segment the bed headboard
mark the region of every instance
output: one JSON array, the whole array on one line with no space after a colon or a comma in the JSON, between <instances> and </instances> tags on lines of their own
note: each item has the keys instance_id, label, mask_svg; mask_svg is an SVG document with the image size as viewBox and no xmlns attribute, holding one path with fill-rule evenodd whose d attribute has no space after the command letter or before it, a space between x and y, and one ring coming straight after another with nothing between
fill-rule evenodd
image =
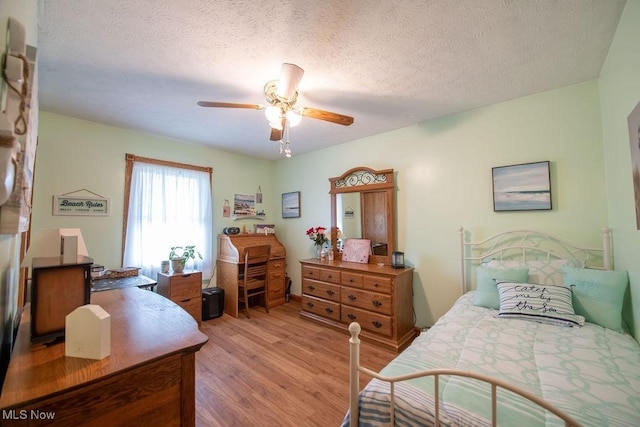
<instances>
[{"instance_id":1,"label":"bed headboard","mask_svg":"<svg viewBox=\"0 0 640 427\"><path fill-rule=\"evenodd\" d=\"M517 230L500 233L482 241L472 242L470 232L461 227L459 231L461 271L462 277L462 294L473 288L472 283L474 279L473 268L482 263L493 259L504 260L512 260L525 262L536 260L566 260L574 266L612 270L611 245L611 232L609 228L602 229L602 248L590 248L577 246L555 237L541 232L525 230Z\"/></svg>"}]
</instances>

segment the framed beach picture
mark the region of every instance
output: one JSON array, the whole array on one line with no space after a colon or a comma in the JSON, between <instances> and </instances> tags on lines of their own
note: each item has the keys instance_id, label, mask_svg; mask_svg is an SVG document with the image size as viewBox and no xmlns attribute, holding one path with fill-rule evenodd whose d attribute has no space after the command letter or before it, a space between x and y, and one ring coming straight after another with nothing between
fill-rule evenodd
<instances>
[{"instance_id":1,"label":"framed beach picture","mask_svg":"<svg viewBox=\"0 0 640 427\"><path fill-rule=\"evenodd\" d=\"M552 210L552 205L550 178L550 161L539 162L505 166L492 168L493 186L493 196L494 212L507 211Z\"/></svg>"},{"instance_id":2,"label":"framed beach picture","mask_svg":"<svg viewBox=\"0 0 640 427\"><path fill-rule=\"evenodd\" d=\"M300 217L300 191L284 193L282 195L282 218L296 218Z\"/></svg>"},{"instance_id":3,"label":"framed beach picture","mask_svg":"<svg viewBox=\"0 0 640 427\"><path fill-rule=\"evenodd\" d=\"M238 216L251 216L255 215L255 195L250 195L234 194L234 200L233 215Z\"/></svg>"}]
</instances>

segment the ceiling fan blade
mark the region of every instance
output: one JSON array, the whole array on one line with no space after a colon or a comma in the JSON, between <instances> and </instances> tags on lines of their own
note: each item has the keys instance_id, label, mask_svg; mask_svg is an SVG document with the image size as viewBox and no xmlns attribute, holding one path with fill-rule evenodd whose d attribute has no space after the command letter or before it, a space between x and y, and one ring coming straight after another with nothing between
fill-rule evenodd
<instances>
[{"instance_id":1,"label":"ceiling fan blade","mask_svg":"<svg viewBox=\"0 0 640 427\"><path fill-rule=\"evenodd\" d=\"M302 109L302 114L303 116L326 121L346 126L350 125L354 122L354 118L349 116L318 109L306 107Z\"/></svg>"},{"instance_id":2,"label":"ceiling fan blade","mask_svg":"<svg viewBox=\"0 0 640 427\"><path fill-rule=\"evenodd\" d=\"M298 87L298 85L304 73L303 69L294 64L284 63L283 62L281 70L280 77L278 81L276 93L279 97L286 100L290 100L294 97Z\"/></svg>"},{"instance_id":3,"label":"ceiling fan blade","mask_svg":"<svg viewBox=\"0 0 640 427\"><path fill-rule=\"evenodd\" d=\"M203 107L211 107L232 108L236 108L253 109L260 110L265 108L263 105L257 104L230 103L224 102L218 102L200 101L196 104Z\"/></svg>"},{"instance_id":4,"label":"ceiling fan blade","mask_svg":"<svg viewBox=\"0 0 640 427\"><path fill-rule=\"evenodd\" d=\"M283 139L285 126L286 126L286 118L282 118L282 129L277 129L271 128L271 132L270 139L272 141L280 141Z\"/></svg>"}]
</instances>

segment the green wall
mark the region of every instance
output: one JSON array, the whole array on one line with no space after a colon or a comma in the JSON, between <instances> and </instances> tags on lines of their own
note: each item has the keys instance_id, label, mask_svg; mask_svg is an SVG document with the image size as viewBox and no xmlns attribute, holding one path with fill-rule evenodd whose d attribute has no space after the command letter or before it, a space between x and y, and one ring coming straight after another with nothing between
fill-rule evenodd
<instances>
[{"instance_id":1,"label":"green wall","mask_svg":"<svg viewBox=\"0 0 640 427\"><path fill-rule=\"evenodd\" d=\"M330 226L329 178L356 166L366 166L376 169L394 168L397 172L397 248L405 252L405 263L414 267L414 307L418 326L431 325L447 310L461 293L460 285L458 229L462 226L470 230L475 241L509 229L535 229L563 236L566 240L591 246L600 246L600 229L608 225L606 203L598 89L597 82L592 81L510 101L428 122L279 161L275 170L275 192L301 191L302 215L299 219L278 220L278 234L288 250L288 270L293 279L293 294L300 293L300 268L298 260L314 255L312 244L304 234L310 226ZM551 161L553 211L493 213L491 167L546 160Z\"/></svg>"},{"instance_id":2,"label":"green wall","mask_svg":"<svg viewBox=\"0 0 640 427\"><path fill-rule=\"evenodd\" d=\"M215 238L223 227L237 225L240 221L234 222L229 218L222 218L222 207L226 198L232 202L234 194L254 194L260 185L265 196L262 205L256 205L267 213L265 222L270 222L274 216L274 210L272 185L273 163L192 144L69 117L42 111L40 115L39 139L35 172L32 231L42 228L81 228L90 257L97 263L109 268L121 267L122 226L124 194L125 153L130 153L140 156L191 164L213 168L212 188L214 253L202 255L216 259L217 244ZM111 198L110 216L105 217L57 216L52 215L52 196L76 191L84 189ZM247 225L254 224L246 220Z\"/></svg>"},{"instance_id":3,"label":"green wall","mask_svg":"<svg viewBox=\"0 0 640 427\"><path fill-rule=\"evenodd\" d=\"M627 117L640 101L640 0L628 0L599 79L606 179L607 203L610 227L613 231L613 239L615 268L629 270L633 300L636 338L640 329L640 232L636 225L631 165L630 142L627 121Z\"/></svg>"}]
</instances>

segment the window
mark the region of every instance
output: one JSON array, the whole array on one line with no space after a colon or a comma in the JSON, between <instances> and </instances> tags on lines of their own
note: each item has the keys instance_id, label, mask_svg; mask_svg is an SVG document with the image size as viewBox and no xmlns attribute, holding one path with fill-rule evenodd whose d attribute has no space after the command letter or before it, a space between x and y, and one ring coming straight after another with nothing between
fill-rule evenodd
<instances>
[{"instance_id":1,"label":"window","mask_svg":"<svg viewBox=\"0 0 640 427\"><path fill-rule=\"evenodd\" d=\"M212 219L211 196L211 168L200 167L139 157L127 153L127 163L125 183L125 199L123 233L123 267L133 266L141 268L140 273L155 279L162 260L167 260L172 246L195 245L203 260L195 259L188 267L202 271L203 279L209 279L212 274Z\"/></svg>"}]
</instances>

